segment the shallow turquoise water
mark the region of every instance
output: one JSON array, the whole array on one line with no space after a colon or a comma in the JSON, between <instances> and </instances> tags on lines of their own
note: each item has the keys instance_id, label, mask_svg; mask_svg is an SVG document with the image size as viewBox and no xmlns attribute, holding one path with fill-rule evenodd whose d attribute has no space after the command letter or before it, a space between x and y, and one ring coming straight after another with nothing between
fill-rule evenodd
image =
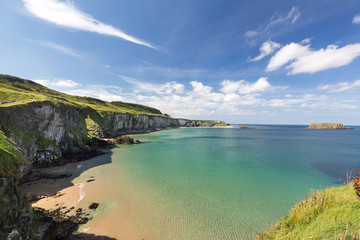
<instances>
[{"instance_id":1,"label":"shallow turquoise water","mask_svg":"<svg viewBox=\"0 0 360 240\"><path fill-rule=\"evenodd\" d=\"M258 231L262 231L289 211L295 203L315 189L338 185L340 176L345 178L347 170L358 167L360 152L360 130L333 131L325 130L309 130L302 126L256 126L256 129L227 129L223 128L181 129L169 130L134 136L134 138L147 143L113 149L112 163L106 167L121 169L132 184L133 191L142 192L143 200L151 209L143 218L149 218L152 225L147 227L154 228L160 234L156 239L252 239Z\"/></svg>"}]
</instances>

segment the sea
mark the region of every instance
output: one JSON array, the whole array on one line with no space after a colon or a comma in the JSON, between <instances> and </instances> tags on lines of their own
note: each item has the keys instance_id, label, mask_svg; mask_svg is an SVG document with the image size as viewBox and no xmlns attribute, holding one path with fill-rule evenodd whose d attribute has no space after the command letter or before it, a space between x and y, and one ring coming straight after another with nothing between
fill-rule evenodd
<instances>
[{"instance_id":1,"label":"sea","mask_svg":"<svg viewBox=\"0 0 360 240\"><path fill-rule=\"evenodd\" d=\"M360 127L353 126L354 130L322 130L310 129L301 125L248 125L254 128L243 129L234 124L234 128L184 128L167 130L132 136L144 143L131 145L120 145L107 154L108 162L87 169L74 179L74 184L85 183L83 201L87 202L96 201L100 204L92 220L82 227L81 231L122 239L254 239L257 233L265 230L285 216L296 203L316 190L339 185L351 179L359 169L360 157ZM90 178L96 178L95 182L89 183L85 182ZM89 161L97 161L101 156Z\"/></svg>"}]
</instances>

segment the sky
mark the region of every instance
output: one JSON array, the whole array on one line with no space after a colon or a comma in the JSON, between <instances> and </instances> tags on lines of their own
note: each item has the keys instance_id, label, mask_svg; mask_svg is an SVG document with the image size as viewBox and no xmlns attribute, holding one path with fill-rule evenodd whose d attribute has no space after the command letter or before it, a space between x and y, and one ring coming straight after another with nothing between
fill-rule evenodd
<instances>
[{"instance_id":1,"label":"sky","mask_svg":"<svg viewBox=\"0 0 360 240\"><path fill-rule=\"evenodd\" d=\"M223 120L230 123L261 124L308 124L312 122L339 122L349 125L360 125L360 1L356 0L209 0L134 0L130 1L108 0L0 0L0 73L12 75L35 81L52 89L75 95L95 97L108 101L121 101L138 103L154 107L174 117L194 119L206 119Z\"/></svg>"}]
</instances>

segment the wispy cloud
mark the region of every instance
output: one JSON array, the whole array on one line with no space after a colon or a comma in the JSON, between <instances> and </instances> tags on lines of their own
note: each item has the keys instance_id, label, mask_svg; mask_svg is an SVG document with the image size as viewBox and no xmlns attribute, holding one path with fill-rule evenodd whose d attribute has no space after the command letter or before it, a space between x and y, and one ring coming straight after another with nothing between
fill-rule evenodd
<instances>
[{"instance_id":1,"label":"wispy cloud","mask_svg":"<svg viewBox=\"0 0 360 240\"><path fill-rule=\"evenodd\" d=\"M355 24L360 24L360 14L357 15L356 14L353 18L353 21L351 21Z\"/></svg>"},{"instance_id":2,"label":"wispy cloud","mask_svg":"<svg viewBox=\"0 0 360 240\"><path fill-rule=\"evenodd\" d=\"M332 92L340 92L347 91L360 87L360 80L357 80L351 83L349 82L340 82L337 84L330 85L332 84L321 85L317 88L320 90L322 90L327 91L331 93Z\"/></svg>"},{"instance_id":3,"label":"wispy cloud","mask_svg":"<svg viewBox=\"0 0 360 240\"><path fill-rule=\"evenodd\" d=\"M158 49L151 44L132 36L125 33L121 30L97 20L91 16L79 10L75 7L74 3L70 1L52 0L23 0L24 3L27 10L39 18L66 28L92 32L100 34L114 36L136 44L142 45L154 49Z\"/></svg>"},{"instance_id":4,"label":"wispy cloud","mask_svg":"<svg viewBox=\"0 0 360 240\"><path fill-rule=\"evenodd\" d=\"M74 81L67 79L58 79L50 80L42 79L33 80L33 81L39 84L43 85L47 87L54 88L54 87L65 88L75 88L80 86L82 85Z\"/></svg>"},{"instance_id":5,"label":"wispy cloud","mask_svg":"<svg viewBox=\"0 0 360 240\"><path fill-rule=\"evenodd\" d=\"M118 77L129 84L134 86L136 90L134 91L139 92L154 93L161 94L182 93L184 90L185 86L182 84L174 82L168 82L164 84L157 84L149 83L132 78L126 76L118 75Z\"/></svg>"},{"instance_id":6,"label":"wispy cloud","mask_svg":"<svg viewBox=\"0 0 360 240\"><path fill-rule=\"evenodd\" d=\"M199 68L181 68L165 66L159 66L139 59L135 59L144 64L138 65L123 67L116 67L116 70L120 71L124 75L131 75L137 77L137 75L144 76L144 75L153 77L158 78L191 78L195 79L200 77L209 71L208 70Z\"/></svg>"},{"instance_id":7,"label":"wispy cloud","mask_svg":"<svg viewBox=\"0 0 360 240\"><path fill-rule=\"evenodd\" d=\"M310 73L314 73L325 70L329 69L336 68L346 65L350 63L356 58L360 55L360 43L356 44L349 44L341 48L336 45L329 45L326 49L312 50L309 45L302 45L298 43L293 42L284 46L271 58L269 63L266 69L268 71L273 71L278 69L287 64L286 68L290 69L289 74Z\"/></svg>"},{"instance_id":8,"label":"wispy cloud","mask_svg":"<svg viewBox=\"0 0 360 240\"><path fill-rule=\"evenodd\" d=\"M280 14L276 13L274 14L266 24L262 25L260 25L257 29L253 30L248 30L245 34L246 37L251 38L261 34L269 31L276 26L278 26L282 24L294 24L298 19L301 15L300 11L299 11L298 7L295 6L291 8L291 9L288 13L288 14L284 16Z\"/></svg>"},{"instance_id":9,"label":"wispy cloud","mask_svg":"<svg viewBox=\"0 0 360 240\"><path fill-rule=\"evenodd\" d=\"M106 101L110 102L113 101L125 101L134 102L127 98L123 96L125 95L122 91L122 89L116 86L108 85L87 85L89 86L84 86L80 88L67 90L63 92L73 95L91 97L100 99Z\"/></svg>"},{"instance_id":10,"label":"wispy cloud","mask_svg":"<svg viewBox=\"0 0 360 240\"><path fill-rule=\"evenodd\" d=\"M70 48L59 44L47 41L41 41L28 39L24 39L30 42L32 42L43 46L48 48L56 50L64 54L69 55L75 57L79 57L79 58L83 57L82 55L73 49Z\"/></svg>"},{"instance_id":11,"label":"wispy cloud","mask_svg":"<svg viewBox=\"0 0 360 240\"><path fill-rule=\"evenodd\" d=\"M276 50L282 46L279 43L273 42L270 40L268 40L261 45L260 50L260 55L259 55L256 57L249 60L250 61L258 61L267 56L271 54Z\"/></svg>"}]
</instances>

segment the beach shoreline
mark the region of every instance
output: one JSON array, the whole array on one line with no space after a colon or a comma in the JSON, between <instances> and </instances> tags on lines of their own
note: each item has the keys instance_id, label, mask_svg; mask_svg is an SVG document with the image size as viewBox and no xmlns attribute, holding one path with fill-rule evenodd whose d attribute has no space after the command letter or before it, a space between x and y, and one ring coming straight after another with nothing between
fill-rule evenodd
<instances>
[{"instance_id":1,"label":"beach shoreline","mask_svg":"<svg viewBox=\"0 0 360 240\"><path fill-rule=\"evenodd\" d=\"M46 214L56 211L65 219L77 216L88 218L89 222L81 223L68 235L68 239L76 239L80 238L91 239L135 239L144 239L143 234L151 237L151 233L139 233L135 222L132 217L118 219L118 216L110 216L111 221L93 223L93 220L102 217L104 209L106 206L101 190L109 180L105 175L98 179L96 174L90 175L86 173L93 169L112 163L112 150L121 147L116 144L110 144L105 148L96 148L104 154L94 156L90 158L79 159L55 166L35 168L32 170L35 177L29 176L27 180L23 181L19 186L20 191L33 201L31 205L35 211L41 211ZM129 206L122 206L125 213L130 205L132 213L136 209L141 207L142 203L138 202L138 197L131 187L126 186L126 180L117 181L118 188L124 189L121 195L121 201L126 202ZM88 208L94 203L98 204L97 210ZM114 224L110 231L108 225ZM166 129L159 129L155 131L168 130ZM120 146L126 147L127 143ZM117 172L118 178L121 174ZM111 215L111 212L107 214Z\"/></svg>"},{"instance_id":2,"label":"beach shoreline","mask_svg":"<svg viewBox=\"0 0 360 240\"><path fill-rule=\"evenodd\" d=\"M32 202L31 207L36 211L42 211L44 214L49 215L54 212L58 212L57 216L61 216L64 220L73 217L83 217L91 220L94 216L96 209L89 209L90 205L97 202L97 198L92 198L85 201L84 199L86 195L85 189L89 189L96 180L95 176L91 176L86 179L77 180L83 173L92 168L111 163L111 150L107 149L101 149L104 153L104 154L85 159L81 161L71 162L64 165L46 167L34 169L35 174L41 178L25 182L18 186L21 193L26 195ZM95 234L88 239L97 239ZM45 175L45 179L40 177ZM106 240L106 236L101 236ZM72 232L76 232L77 228Z\"/></svg>"}]
</instances>

